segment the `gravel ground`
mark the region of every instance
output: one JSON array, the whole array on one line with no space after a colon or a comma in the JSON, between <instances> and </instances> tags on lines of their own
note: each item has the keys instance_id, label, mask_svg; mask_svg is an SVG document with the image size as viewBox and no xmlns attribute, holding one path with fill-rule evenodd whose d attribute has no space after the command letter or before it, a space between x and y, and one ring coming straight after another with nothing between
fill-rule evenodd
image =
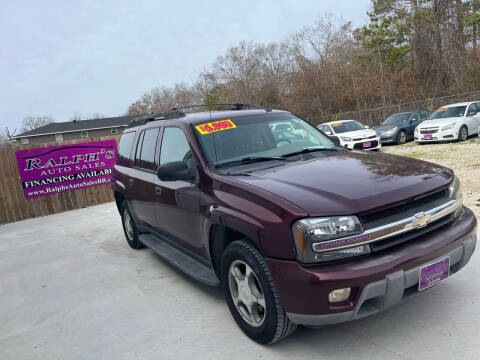
<instances>
[{"instance_id":1,"label":"gravel ground","mask_svg":"<svg viewBox=\"0 0 480 360\"><path fill-rule=\"evenodd\" d=\"M464 204L474 212L478 219L480 219L480 138L474 137L465 142L459 143L445 143L419 145L414 142L410 142L401 146L386 146L382 148L383 152L424 160L442 165L452 169L462 182L464 197Z\"/></svg>"}]
</instances>

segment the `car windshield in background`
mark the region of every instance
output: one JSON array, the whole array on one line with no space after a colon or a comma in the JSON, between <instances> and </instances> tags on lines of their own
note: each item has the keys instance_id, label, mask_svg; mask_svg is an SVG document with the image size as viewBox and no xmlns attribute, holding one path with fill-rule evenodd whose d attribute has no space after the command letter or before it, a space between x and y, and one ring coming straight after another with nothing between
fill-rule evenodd
<instances>
[{"instance_id":1,"label":"car windshield in background","mask_svg":"<svg viewBox=\"0 0 480 360\"><path fill-rule=\"evenodd\" d=\"M340 121L331 124L336 134L337 133L343 133L353 131L366 129L364 125L356 121L348 121L344 122Z\"/></svg>"},{"instance_id":2,"label":"car windshield in background","mask_svg":"<svg viewBox=\"0 0 480 360\"><path fill-rule=\"evenodd\" d=\"M210 163L216 165L248 158L278 158L307 149L336 149L335 144L317 129L306 122L288 113L274 113L270 114L252 115L214 121L209 123L197 124L193 126L202 148Z\"/></svg>"},{"instance_id":3,"label":"car windshield in background","mask_svg":"<svg viewBox=\"0 0 480 360\"><path fill-rule=\"evenodd\" d=\"M397 124L401 122L407 121L411 114L412 113L397 113L399 114L394 114L388 117L381 125L393 125Z\"/></svg>"},{"instance_id":4,"label":"car windshield in background","mask_svg":"<svg viewBox=\"0 0 480 360\"><path fill-rule=\"evenodd\" d=\"M456 106L454 107L443 107L435 111L430 117L430 119L439 119L455 117L460 117L464 116L466 108L466 106Z\"/></svg>"}]
</instances>

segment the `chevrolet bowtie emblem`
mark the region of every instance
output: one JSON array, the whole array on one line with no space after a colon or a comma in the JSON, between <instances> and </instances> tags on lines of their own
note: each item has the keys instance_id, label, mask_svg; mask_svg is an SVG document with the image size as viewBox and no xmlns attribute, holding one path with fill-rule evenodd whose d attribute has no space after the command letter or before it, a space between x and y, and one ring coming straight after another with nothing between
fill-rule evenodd
<instances>
[{"instance_id":1,"label":"chevrolet bowtie emblem","mask_svg":"<svg viewBox=\"0 0 480 360\"><path fill-rule=\"evenodd\" d=\"M415 216L415 220L412 221L412 224L414 228L422 228L426 226L429 222L431 218L431 215L426 214L422 212L414 215Z\"/></svg>"}]
</instances>

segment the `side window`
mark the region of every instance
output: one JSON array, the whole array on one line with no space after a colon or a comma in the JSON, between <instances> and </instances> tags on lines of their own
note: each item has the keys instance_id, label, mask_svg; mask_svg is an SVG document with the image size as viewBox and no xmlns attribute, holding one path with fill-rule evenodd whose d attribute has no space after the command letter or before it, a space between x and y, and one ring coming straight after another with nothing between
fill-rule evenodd
<instances>
[{"instance_id":1,"label":"side window","mask_svg":"<svg viewBox=\"0 0 480 360\"><path fill-rule=\"evenodd\" d=\"M142 131L139 136L137 143L135 154L134 162L135 166L140 166L141 164L140 154L141 152L143 140L144 134L145 136L145 131Z\"/></svg>"},{"instance_id":2,"label":"side window","mask_svg":"<svg viewBox=\"0 0 480 360\"><path fill-rule=\"evenodd\" d=\"M421 114L421 118L422 120L427 118L430 114L428 111L422 111Z\"/></svg>"},{"instance_id":3,"label":"side window","mask_svg":"<svg viewBox=\"0 0 480 360\"><path fill-rule=\"evenodd\" d=\"M478 111L478 107L477 109L476 103L472 103L469 107L467 112L467 116L471 116L477 113Z\"/></svg>"},{"instance_id":4,"label":"side window","mask_svg":"<svg viewBox=\"0 0 480 360\"><path fill-rule=\"evenodd\" d=\"M184 161L189 168L191 166L192 154L191 150L186 137L184 133L180 128L172 127L166 127L163 132L162 143L160 153L160 165L170 162L179 161Z\"/></svg>"},{"instance_id":5,"label":"side window","mask_svg":"<svg viewBox=\"0 0 480 360\"><path fill-rule=\"evenodd\" d=\"M143 131L139 140L136 153L135 164L140 167L145 169L152 170L156 170L155 156L157 140L159 132L159 128L151 128Z\"/></svg>"},{"instance_id":6,"label":"side window","mask_svg":"<svg viewBox=\"0 0 480 360\"><path fill-rule=\"evenodd\" d=\"M419 112L414 112L411 117L411 121L414 122L418 121L420 119Z\"/></svg>"},{"instance_id":7,"label":"side window","mask_svg":"<svg viewBox=\"0 0 480 360\"><path fill-rule=\"evenodd\" d=\"M128 164L134 139L135 137L135 132L127 132L129 133L124 133L121 137L118 147L118 158L124 162L125 163L120 165L123 165Z\"/></svg>"},{"instance_id":8,"label":"side window","mask_svg":"<svg viewBox=\"0 0 480 360\"><path fill-rule=\"evenodd\" d=\"M328 135L334 135L334 133L329 125L325 125L324 128L325 128L324 132Z\"/></svg>"}]
</instances>

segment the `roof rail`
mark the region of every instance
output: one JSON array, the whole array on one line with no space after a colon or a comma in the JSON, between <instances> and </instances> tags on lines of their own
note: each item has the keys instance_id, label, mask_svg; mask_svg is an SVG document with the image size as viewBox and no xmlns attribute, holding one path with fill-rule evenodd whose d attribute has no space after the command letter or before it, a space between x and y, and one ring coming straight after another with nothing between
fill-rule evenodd
<instances>
[{"instance_id":1,"label":"roof rail","mask_svg":"<svg viewBox=\"0 0 480 360\"><path fill-rule=\"evenodd\" d=\"M186 116L183 110L200 107L208 107L208 111L212 111L212 107L214 107L216 111L221 110L237 110L260 109L264 109L268 112L272 111L271 106L264 107L257 105L253 104L233 103L211 103L209 104L196 104L187 106L179 107L172 108L164 112L158 113L154 113L145 115L141 115L135 118L129 123L128 128L134 127L138 126L143 125L151 121L160 120L177 119ZM224 108L217 108L222 107Z\"/></svg>"},{"instance_id":2,"label":"roof rail","mask_svg":"<svg viewBox=\"0 0 480 360\"><path fill-rule=\"evenodd\" d=\"M172 108L171 110L181 110L194 108L199 107L208 107L210 112L213 107L218 108L214 110L244 110L254 108L262 109L264 107L254 104L232 103L211 103L207 104L196 104L187 106L179 107ZM218 109L219 105L221 108L221 106L226 107L222 109ZM232 107L235 109L229 109L232 108Z\"/></svg>"},{"instance_id":3,"label":"roof rail","mask_svg":"<svg viewBox=\"0 0 480 360\"><path fill-rule=\"evenodd\" d=\"M184 112L183 112L173 109L163 112L159 113L155 113L144 115L139 116L135 118L129 123L128 128L134 127L138 126L143 125L151 121L160 120L173 119L180 118L185 116Z\"/></svg>"}]
</instances>

